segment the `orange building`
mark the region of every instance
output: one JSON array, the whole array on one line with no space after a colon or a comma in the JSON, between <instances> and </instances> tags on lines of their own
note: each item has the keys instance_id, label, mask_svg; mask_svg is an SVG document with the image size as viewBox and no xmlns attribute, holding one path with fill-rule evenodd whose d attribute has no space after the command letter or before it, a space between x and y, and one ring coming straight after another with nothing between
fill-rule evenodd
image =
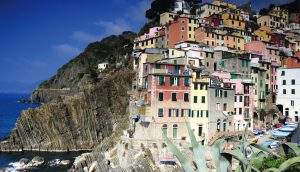
<instances>
[{"instance_id":1,"label":"orange building","mask_svg":"<svg viewBox=\"0 0 300 172\"><path fill-rule=\"evenodd\" d=\"M168 25L167 24L166 30L167 40L168 38L167 46L170 48L174 48L177 43L187 41L195 41L195 36L194 32L197 26L197 24L196 19L192 18L184 17L179 17L178 19L173 21Z\"/></svg>"},{"instance_id":2,"label":"orange building","mask_svg":"<svg viewBox=\"0 0 300 172\"><path fill-rule=\"evenodd\" d=\"M209 27L200 27L195 30L195 38L197 42L201 42L208 45L210 47L222 46L226 46L229 48L241 50L244 50L244 47L245 41L243 37L231 34L230 36L227 31L225 31Z\"/></svg>"},{"instance_id":3,"label":"orange building","mask_svg":"<svg viewBox=\"0 0 300 172\"><path fill-rule=\"evenodd\" d=\"M300 68L300 57L297 57L293 56L295 57L290 57L283 59L282 66L282 67L289 68Z\"/></svg>"}]
</instances>

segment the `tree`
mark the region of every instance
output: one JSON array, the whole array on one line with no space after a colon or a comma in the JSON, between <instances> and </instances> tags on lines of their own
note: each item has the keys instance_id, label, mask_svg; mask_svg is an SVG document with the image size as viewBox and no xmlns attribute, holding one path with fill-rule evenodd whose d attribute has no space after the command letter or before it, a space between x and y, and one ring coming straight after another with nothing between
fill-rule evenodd
<instances>
[{"instance_id":1,"label":"tree","mask_svg":"<svg viewBox=\"0 0 300 172\"><path fill-rule=\"evenodd\" d=\"M159 21L160 14L168 11L172 6L174 2L173 0L156 0L151 3L151 8L146 11L146 18L151 19L149 20Z\"/></svg>"},{"instance_id":2,"label":"tree","mask_svg":"<svg viewBox=\"0 0 300 172\"><path fill-rule=\"evenodd\" d=\"M259 12L260 15L268 15L268 11L269 13L268 9L264 8L262 8Z\"/></svg>"}]
</instances>

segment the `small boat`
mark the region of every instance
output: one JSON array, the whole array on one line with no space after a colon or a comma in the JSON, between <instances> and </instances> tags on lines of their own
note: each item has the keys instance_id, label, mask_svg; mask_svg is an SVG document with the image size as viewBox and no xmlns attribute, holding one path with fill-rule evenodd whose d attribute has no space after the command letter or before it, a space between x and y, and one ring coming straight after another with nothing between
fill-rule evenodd
<instances>
[{"instance_id":1,"label":"small boat","mask_svg":"<svg viewBox=\"0 0 300 172\"><path fill-rule=\"evenodd\" d=\"M273 148L271 149L276 148L277 148L282 144L278 141L275 141L270 144L270 148Z\"/></svg>"}]
</instances>

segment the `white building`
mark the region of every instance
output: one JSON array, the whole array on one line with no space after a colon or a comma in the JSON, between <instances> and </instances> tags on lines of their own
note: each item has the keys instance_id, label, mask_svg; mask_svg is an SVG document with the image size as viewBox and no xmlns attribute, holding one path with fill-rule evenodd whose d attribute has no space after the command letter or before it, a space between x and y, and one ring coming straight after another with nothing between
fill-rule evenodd
<instances>
[{"instance_id":1,"label":"white building","mask_svg":"<svg viewBox=\"0 0 300 172\"><path fill-rule=\"evenodd\" d=\"M279 68L277 71L278 92L277 97L277 101L276 103L280 110L282 106L283 115L290 117L292 121L299 121L300 103L300 78L299 76L300 72L300 68Z\"/></svg>"},{"instance_id":2,"label":"white building","mask_svg":"<svg viewBox=\"0 0 300 172\"><path fill-rule=\"evenodd\" d=\"M98 64L98 70L101 72L109 67L109 63L102 63Z\"/></svg>"},{"instance_id":3,"label":"white building","mask_svg":"<svg viewBox=\"0 0 300 172\"><path fill-rule=\"evenodd\" d=\"M188 4L189 3L187 3L183 0L175 0L173 7L171 8L171 12L173 13L182 12L186 14L189 14L190 12L190 8Z\"/></svg>"}]
</instances>

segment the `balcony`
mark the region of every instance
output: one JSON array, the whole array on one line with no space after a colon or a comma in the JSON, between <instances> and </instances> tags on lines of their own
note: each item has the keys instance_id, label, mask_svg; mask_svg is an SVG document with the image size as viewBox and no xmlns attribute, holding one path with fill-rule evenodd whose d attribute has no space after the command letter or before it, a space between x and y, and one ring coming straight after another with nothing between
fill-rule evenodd
<instances>
[{"instance_id":1,"label":"balcony","mask_svg":"<svg viewBox=\"0 0 300 172\"><path fill-rule=\"evenodd\" d=\"M209 83L209 78L205 77L206 78L203 77L201 78L193 78L193 82L200 82L205 83Z\"/></svg>"},{"instance_id":2,"label":"balcony","mask_svg":"<svg viewBox=\"0 0 300 172\"><path fill-rule=\"evenodd\" d=\"M150 70L149 74L164 74L179 75L187 75L189 76L193 73L188 70L183 71L181 70L176 70L160 69L156 69L154 68Z\"/></svg>"}]
</instances>

